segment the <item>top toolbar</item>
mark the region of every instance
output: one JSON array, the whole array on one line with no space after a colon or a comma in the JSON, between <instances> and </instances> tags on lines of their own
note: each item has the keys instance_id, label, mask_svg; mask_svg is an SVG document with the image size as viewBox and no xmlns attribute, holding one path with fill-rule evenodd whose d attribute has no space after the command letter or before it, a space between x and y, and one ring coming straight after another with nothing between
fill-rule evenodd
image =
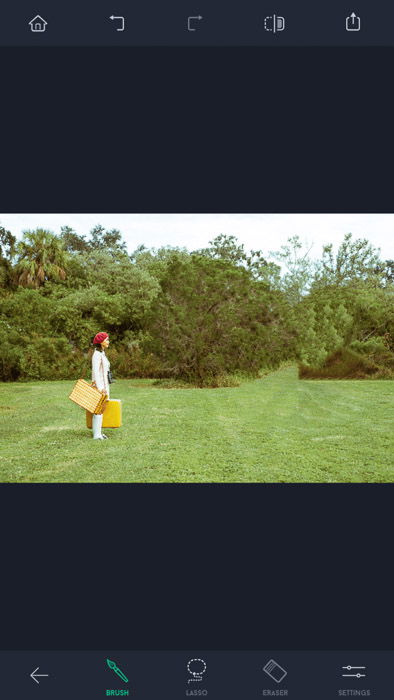
<instances>
[{"instance_id":1,"label":"top toolbar","mask_svg":"<svg viewBox=\"0 0 394 700\"><path fill-rule=\"evenodd\" d=\"M345 4L342 0L332 0L324 6L312 0L268 0L172 0L168 2L161 0L98 0L94 3L87 0L83 3L71 0L66 4L45 0L22 0L17 3L4 4L0 26L0 46L181 46L185 47L224 46L394 46L394 6L380 0L371 3L366 0L360 0L354 5Z\"/></svg>"}]
</instances>

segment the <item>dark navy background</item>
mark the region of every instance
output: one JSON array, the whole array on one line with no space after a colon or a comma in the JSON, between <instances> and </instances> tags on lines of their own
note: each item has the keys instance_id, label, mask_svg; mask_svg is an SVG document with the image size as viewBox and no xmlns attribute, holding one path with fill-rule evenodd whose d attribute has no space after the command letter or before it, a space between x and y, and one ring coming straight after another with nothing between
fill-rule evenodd
<instances>
[{"instance_id":1,"label":"dark navy background","mask_svg":"<svg viewBox=\"0 0 394 700\"><path fill-rule=\"evenodd\" d=\"M392 185L393 109L390 83L394 57L393 49L285 49L38 49L0 49L2 152L0 201L2 211L75 212L252 212L392 212Z\"/></svg>"},{"instance_id":2,"label":"dark navy background","mask_svg":"<svg viewBox=\"0 0 394 700\"><path fill-rule=\"evenodd\" d=\"M264 648L319 649L392 649L392 585L391 546L393 486L376 485L34 485L17 485L0 487L2 546L2 647L33 649L121 648L130 649L260 649Z\"/></svg>"},{"instance_id":3,"label":"dark navy background","mask_svg":"<svg viewBox=\"0 0 394 700\"><path fill-rule=\"evenodd\" d=\"M0 525L2 536L1 647L11 649L121 649L383 649L392 647L392 485L16 485L0 485ZM1 49L1 123L0 212L392 212L393 116L391 86L394 52L381 49L296 49L105 49Z\"/></svg>"}]
</instances>

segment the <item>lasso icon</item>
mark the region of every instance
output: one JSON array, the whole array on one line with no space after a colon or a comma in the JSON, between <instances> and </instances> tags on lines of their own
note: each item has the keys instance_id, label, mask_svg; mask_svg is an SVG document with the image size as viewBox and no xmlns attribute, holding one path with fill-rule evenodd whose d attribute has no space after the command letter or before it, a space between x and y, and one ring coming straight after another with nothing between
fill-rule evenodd
<instances>
[{"instance_id":1,"label":"lasso icon","mask_svg":"<svg viewBox=\"0 0 394 700\"><path fill-rule=\"evenodd\" d=\"M187 664L187 668L188 672L192 675L192 678L188 679L188 683L197 682L202 682L202 677L206 670L207 666L204 660L197 658L193 659L189 660ZM193 670L192 665L196 666Z\"/></svg>"}]
</instances>

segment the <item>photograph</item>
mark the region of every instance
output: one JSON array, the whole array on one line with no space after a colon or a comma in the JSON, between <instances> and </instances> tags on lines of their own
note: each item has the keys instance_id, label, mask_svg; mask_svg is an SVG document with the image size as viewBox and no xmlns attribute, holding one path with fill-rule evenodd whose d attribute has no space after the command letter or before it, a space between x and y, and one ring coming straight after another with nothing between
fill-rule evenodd
<instances>
[{"instance_id":1,"label":"photograph","mask_svg":"<svg viewBox=\"0 0 394 700\"><path fill-rule=\"evenodd\" d=\"M394 483L394 214L116 214L36 214L0 213L0 482L9 483Z\"/></svg>"}]
</instances>

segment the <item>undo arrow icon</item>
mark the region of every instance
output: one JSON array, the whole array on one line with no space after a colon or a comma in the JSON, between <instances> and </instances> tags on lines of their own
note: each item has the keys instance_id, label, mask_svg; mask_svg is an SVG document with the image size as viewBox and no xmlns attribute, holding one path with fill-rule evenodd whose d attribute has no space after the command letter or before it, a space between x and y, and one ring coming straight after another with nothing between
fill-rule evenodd
<instances>
[{"instance_id":1,"label":"undo arrow icon","mask_svg":"<svg viewBox=\"0 0 394 700\"><path fill-rule=\"evenodd\" d=\"M116 28L116 32L117 31L123 32L125 29L125 18L122 16L116 16L112 15L108 18L113 21L115 20L119 20L121 24L121 26Z\"/></svg>"}]
</instances>

